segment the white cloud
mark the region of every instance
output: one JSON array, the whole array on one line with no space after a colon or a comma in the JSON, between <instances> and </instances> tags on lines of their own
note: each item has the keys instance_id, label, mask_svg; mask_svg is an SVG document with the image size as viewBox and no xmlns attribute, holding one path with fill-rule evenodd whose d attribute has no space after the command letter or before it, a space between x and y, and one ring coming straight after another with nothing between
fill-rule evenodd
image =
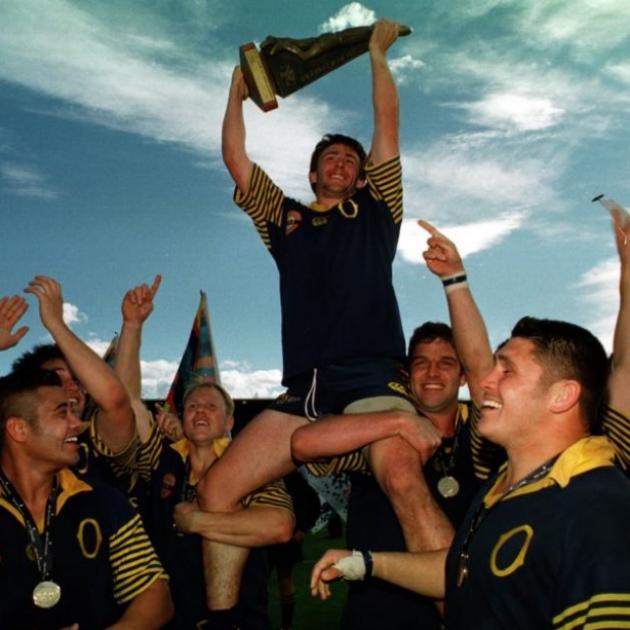
<instances>
[{"instance_id":1,"label":"white cloud","mask_svg":"<svg viewBox=\"0 0 630 630\"><path fill-rule=\"evenodd\" d=\"M320 32L334 32L353 27L372 25L376 20L375 12L358 2L351 2L341 8L338 12L323 23L320 27Z\"/></svg>"},{"instance_id":2,"label":"white cloud","mask_svg":"<svg viewBox=\"0 0 630 630\"><path fill-rule=\"evenodd\" d=\"M413 71L425 66L425 63L421 60L414 57L410 54L406 54L401 57L395 58L390 60L389 65L393 74L397 77L398 81L402 84L406 82Z\"/></svg>"},{"instance_id":3,"label":"white cloud","mask_svg":"<svg viewBox=\"0 0 630 630\"><path fill-rule=\"evenodd\" d=\"M544 129L558 124L565 112L562 108L555 106L550 98L523 94L500 92L486 94L479 102L460 105L470 113L470 122L483 126L513 129L517 131L531 131Z\"/></svg>"},{"instance_id":4,"label":"white cloud","mask_svg":"<svg viewBox=\"0 0 630 630\"><path fill-rule=\"evenodd\" d=\"M630 63L619 63L617 64L609 64L605 66L605 70L611 75L615 78L625 83L630 84Z\"/></svg>"},{"instance_id":5,"label":"white cloud","mask_svg":"<svg viewBox=\"0 0 630 630\"><path fill-rule=\"evenodd\" d=\"M281 384L282 374L280 369L254 370L246 363L237 361L226 361L221 363L221 382L229 393L235 398L274 398L285 390ZM226 369L229 364L230 368Z\"/></svg>"},{"instance_id":6,"label":"white cloud","mask_svg":"<svg viewBox=\"0 0 630 630\"><path fill-rule=\"evenodd\" d=\"M88 321L88 317L85 313L81 312L77 306L67 302L63 302L63 319L65 323L69 326L76 324L80 324L84 323Z\"/></svg>"},{"instance_id":7,"label":"white cloud","mask_svg":"<svg viewBox=\"0 0 630 630\"><path fill-rule=\"evenodd\" d=\"M171 361L164 359L149 361L141 361L142 383L142 396L145 398L164 398L167 394L176 372L179 366L179 361Z\"/></svg>"},{"instance_id":8,"label":"white cloud","mask_svg":"<svg viewBox=\"0 0 630 630\"><path fill-rule=\"evenodd\" d=\"M602 262L583 274L577 283L572 288L576 289L581 300L593 314L591 320L587 326L602 342L609 352L612 347L613 333L619 307L619 260L613 257Z\"/></svg>"},{"instance_id":9,"label":"white cloud","mask_svg":"<svg viewBox=\"0 0 630 630\"><path fill-rule=\"evenodd\" d=\"M111 340L104 340L93 334L89 339L88 338L85 342L93 351L102 358L109 347Z\"/></svg>"},{"instance_id":10,"label":"white cloud","mask_svg":"<svg viewBox=\"0 0 630 630\"><path fill-rule=\"evenodd\" d=\"M468 223L471 215L481 219L493 219L506 213L520 213L544 205L548 211L555 199L555 194L552 183L564 170L563 155L548 155L544 150L531 147L517 147L505 142L496 142L492 136L473 137L467 136L454 136L427 147L420 147L403 156L405 205L406 216L431 220L448 215L451 222Z\"/></svg>"},{"instance_id":11,"label":"white cloud","mask_svg":"<svg viewBox=\"0 0 630 630\"><path fill-rule=\"evenodd\" d=\"M468 223L459 225L451 225L439 226L439 230L457 245L459 253L463 259L473 254L489 249L505 239L522 225L525 214L512 213L501 216L495 219ZM405 219L402 224L398 247L398 253L405 262L416 264L424 263L421 253L426 249L427 232L417 225L416 221L411 219Z\"/></svg>"},{"instance_id":12,"label":"white cloud","mask_svg":"<svg viewBox=\"0 0 630 630\"><path fill-rule=\"evenodd\" d=\"M57 193L47 182L46 177L37 171L33 166L9 162L0 164L0 175L3 181L5 188L9 193L20 196L44 199L52 199L57 197Z\"/></svg>"},{"instance_id":13,"label":"white cloud","mask_svg":"<svg viewBox=\"0 0 630 630\"><path fill-rule=\"evenodd\" d=\"M138 24L132 33L89 14L84 5L58 0L43 5L36 0L8 0L1 5L0 16L3 26L0 32L0 79L18 84L61 100L67 104L47 113L67 117L72 117L142 135L157 141L174 143L205 157L219 152L221 125L233 64L219 58L201 59L192 55L162 35L138 32ZM298 176L300 191L308 192L307 176L308 158L315 143L327 129L332 116L330 108L300 93L281 103L282 115L261 113L250 104L245 104L248 124L248 149L253 159L265 158L265 165L280 184L293 194ZM286 138L291 138L292 152L286 151ZM305 155L303 164L296 162L295 155ZM343 120L343 114L335 115L336 120Z\"/></svg>"}]
</instances>

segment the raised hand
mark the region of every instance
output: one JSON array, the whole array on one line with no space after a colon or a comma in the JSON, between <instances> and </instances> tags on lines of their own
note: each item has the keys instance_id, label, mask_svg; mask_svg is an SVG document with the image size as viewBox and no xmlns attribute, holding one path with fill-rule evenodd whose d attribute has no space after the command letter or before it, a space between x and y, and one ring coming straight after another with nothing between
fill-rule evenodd
<instances>
[{"instance_id":1,"label":"raised hand","mask_svg":"<svg viewBox=\"0 0 630 630\"><path fill-rule=\"evenodd\" d=\"M400 412L401 424L397 434L409 443L419 454L423 466L430 459L442 442L442 437L439 431L431 422L428 418L411 413Z\"/></svg>"},{"instance_id":2,"label":"raised hand","mask_svg":"<svg viewBox=\"0 0 630 630\"><path fill-rule=\"evenodd\" d=\"M161 433L172 441L177 441L183 437L183 430L181 421L176 415L170 411L167 405L160 405L158 402L155 406L157 412L156 415L156 420L158 429Z\"/></svg>"},{"instance_id":3,"label":"raised hand","mask_svg":"<svg viewBox=\"0 0 630 630\"><path fill-rule=\"evenodd\" d=\"M20 296L5 296L0 301L0 350L5 350L16 345L28 331L28 326L23 326L13 333L12 329L24 314L28 308L28 304L24 298Z\"/></svg>"},{"instance_id":4,"label":"raised hand","mask_svg":"<svg viewBox=\"0 0 630 630\"><path fill-rule=\"evenodd\" d=\"M121 308L124 322L126 326L132 326L141 327L154 309L153 300L159 288L161 281L161 275L157 274L154 279L153 284L149 287L146 283L138 286L128 291L124 296Z\"/></svg>"},{"instance_id":5,"label":"raised hand","mask_svg":"<svg viewBox=\"0 0 630 630\"><path fill-rule=\"evenodd\" d=\"M49 331L59 325L65 326L63 319L63 297L60 283L48 276L39 275L34 277L24 291L35 296L39 304L39 312L42 323Z\"/></svg>"},{"instance_id":6,"label":"raised hand","mask_svg":"<svg viewBox=\"0 0 630 630\"><path fill-rule=\"evenodd\" d=\"M458 273L464 273L464 265L457 249L454 243L427 221L419 220L417 224L430 234L427 240L427 248L422 255L430 271L439 277L445 277L454 275Z\"/></svg>"},{"instance_id":7,"label":"raised hand","mask_svg":"<svg viewBox=\"0 0 630 630\"><path fill-rule=\"evenodd\" d=\"M399 34L399 23L386 20L380 20L375 23L369 42L369 49L371 53L378 52L385 53L388 49L396 40Z\"/></svg>"}]
</instances>

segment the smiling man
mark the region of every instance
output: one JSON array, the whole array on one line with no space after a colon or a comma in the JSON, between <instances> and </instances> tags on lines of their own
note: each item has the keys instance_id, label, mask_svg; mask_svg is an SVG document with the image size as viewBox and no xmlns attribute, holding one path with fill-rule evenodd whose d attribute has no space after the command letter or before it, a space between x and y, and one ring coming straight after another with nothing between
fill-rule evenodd
<instances>
[{"instance_id":1,"label":"smiling man","mask_svg":"<svg viewBox=\"0 0 630 630\"><path fill-rule=\"evenodd\" d=\"M166 576L144 530L140 517L132 510L124 496L106 485L92 485L76 477L69 468L79 461L78 435L81 426L58 376L51 370L12 373L0 380L0 468L0 589L3 594L0 604L0 626L4 628L37 628L57 630L71 626L90 629L115 628L153 629L164 625L173 613Z\"/></svg>"},{"instance_id":2,"label":"smiling man","mask_svg":"<svg viewBox=\"0 0 630 630\"><path fill-rule=\"evenodd\" d=\"M385 54L398 36L399 25L382 20L375 24L369 41L374 119L371 147L368 156L357 140L341 134L325 136L313 152L308 177L316 199L308 205L287 196L258 165L252 162L246 151L243 102L249 94L239 67L233 75L223 126L223 160L236 185L235 201L251 218L264 245L268 248L279 270L282 318L283 384L289 389L242 431L221 459L200 482L200 505L210 512L231 512L240 509L240 500L254 489L295 469L290 446L292 432L309 421L327 414L347 414L401 410L414 414L404 374L404 337L392 281L392 268L402 217L402 174L399 156L399 108L397 91ZM438 434L427 422L424 431L417 429L416 449L396 434L370 445L368 456L373 472L387 490L405 530L409 548L420 548L450 536L450 528L432 523L422 532L417 526L422 508L414 498L427 494L418 475L423 458L440 443ZM216 555L225 558L228 551L213 544L206 546L208 577ZM220 605L209 593L209 604L213 609ZM232 549L235 558L244 552Z\"/></svg>"},{"instance_id":3,"label":"smiling man","mask_svg":"<svg viewBox=\"0 0 630 630\"><path fill-rule=\"evenodd\" d=\"M481 381L482 395L480 434L506 449L507 464L489 486L476 497L449 550L410 554L329 551L315 567L311 584L314 593L329 597L327 582L342 575L356 579L370 574L431 597L446 596L446 627L452 630L467 629L625 627L630 619L630 483L614 464L615 450L605 437L595 437L600 419L599 407L603 399L607 381L607 358L599 341L584 328L564 322L525 317L516 324L509 340L498 349L494 369Z\"/></svg>"}]
</instances>

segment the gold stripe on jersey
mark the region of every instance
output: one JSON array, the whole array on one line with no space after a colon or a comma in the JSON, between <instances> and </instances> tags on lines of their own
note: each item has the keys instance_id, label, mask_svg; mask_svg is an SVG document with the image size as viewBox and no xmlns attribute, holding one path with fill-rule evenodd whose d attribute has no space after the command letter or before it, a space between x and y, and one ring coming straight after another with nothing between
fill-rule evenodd
<instances>
[{"instance_id":1,"label":"gold stripe on jersey","mask_svg":"<svg viewBox=\"0 0 630 630\"><path fill-rule=\"evenodd\" d=\"M113 589L114 597L119 604L123 604L133 599L152 584L156 579L167 577L149 540L139 516L135 515L114 534L110 535L110 563L114 577L114 584Z\"/></svg>"},{"instance_id":2,"label":"gold stripe on jersey","mask_svg":"<svg viewBox=\"0 0 630 630\"><path fill-rule=\"evenodd\" d=\"M309 473L316 477L320 477L337 474L344 472L369 472L368 463L362 452L358 450L340 456L334 457L319 461L308 462L304 464Z\"/></svg>"},{"instance_id":3,"label":"gold stripe on jersey","mask_svg":"<svg viewBox=\"0 0 630 630\"><path fill-rule=\"evenodd\" d=\"M587 600L571 606L553 618L553 625L556 630L570 630L577 627L586 629L607 628L630 628L630 593L604 593L592 596Z\"/></svg>"},{"instance_id":4,"label":"gold stripe on jersey","mask_svg":"<svg viewBox=\"0 0 630 630\"><path fill-rule=\"evenodd\" d=\"M155 421L153 423L149 437L146 442L140 444L138 449L136 463L136 470L140 477L146 481L148 481L152 472L157 468L162 452L162 435Z\"/></svg>"},{"instance_id":5,"label":"gold stripe on jersey","mask_svg":"<svg viewBox=\"0 0 630 630\"><path fill-rule=\"evenodd\" d=\"M603 411L601 417L602 430L612 444L615 450L618 461L623 469L627 471L630 466L630 419L623 414L607 406Z\"/></svg>"},{"instance_id":6,"label":"gold stripe on jersey","mask_svg":"<svg viewBox=\"0 0 630 630\"><path fill-rule=\"evenodd\" d=\"M369 190L372 196L376 199L383 199L389 208L395 223L400 223L402 219L403 208L402 170L399 155L391 159L376 166L370 166L366 167L366 172L368 179Z\"/></svg>"},{"instance_id":7,"label":"gold stripe on jersey","mask_svg":"<svg viewBox=\"0 0 630 630\"><path fill-rule=\"evenodd\" d=\"M292 500L286 489L284 482L279 480L268 484L257 490L246 497L243 502L244 507L269 507L285 509L293 514L294 512Z\"/></svg>"},{"instance_id":8,"label":"gold stripe on jersey","mask_svg":"<svg viewBox=\"0 0 630 630\"><path fill-rule=\"evenodd\" d=\"M251 218L265 246L270 250L271 244L267 223L271 223L281 227L282 221L282 206L284 198L284 194L272 181L269 177L257 164L253 164L250 176L248 189L246 194L242 194L237 187L234 196L235 203L245 211Z\"/></svg>"}]
</instances>

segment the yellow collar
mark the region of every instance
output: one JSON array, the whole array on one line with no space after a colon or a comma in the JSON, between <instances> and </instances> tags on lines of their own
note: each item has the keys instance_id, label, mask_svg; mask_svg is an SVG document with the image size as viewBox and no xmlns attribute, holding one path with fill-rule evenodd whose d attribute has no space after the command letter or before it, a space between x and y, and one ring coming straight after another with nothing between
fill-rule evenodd
<instances>
[{"instance_id":1,"label":"yellow collar","mask_svg":"<svg viewBox=\"0 0 630 630\"><path fill-rule=\"evenodd\" d=\"M190 453L190 442L187 438L183 438L169 446L180 455L184 464L189 459ZM212 447L217 458L220 458L227 448L231 440L229 437L222 437L213 440ZM194 477L192 470L191 469L188 481L191 485L196 485L198 479Z\"/></svg>"},{"instance_id":2,"label":"yellow collar","mask_svg":"<svg viewBox=\"0 0 630 630\"><path fill-rule=\"evenodd\" d=\"M590 436L581 439L574 443L565 450L561 454L544 477L509 494L506 499L535 492L543 488L549 487L555 484L563 488L568 486L573 477L596 468L614 466L615 450L606 437L600 436ZM502 494L496 492L496 488L504 481L507 467L507 462L499 474L494 484L484 498L485 507L490 507L500 500Z\"/></svg>"},{"instance_id":3,"label":"yellow collar","mask_svg":"<svg viewBox=\"0 0 630 630\"><path fill-rule=\"evenodd\" d=\"M55 509L55 513L58 514L69 498L79 493L93 490L91 485L80 479L68 468L64 468L56 475L59 482L60 490L56 503ZM24 526L24 519L18 510L8 501L2 496L0 496L0 506L4 508L8 511ZM44 524L43 519L36 523L39 531L43 531Z\"/></svg>"}]
</instances>

